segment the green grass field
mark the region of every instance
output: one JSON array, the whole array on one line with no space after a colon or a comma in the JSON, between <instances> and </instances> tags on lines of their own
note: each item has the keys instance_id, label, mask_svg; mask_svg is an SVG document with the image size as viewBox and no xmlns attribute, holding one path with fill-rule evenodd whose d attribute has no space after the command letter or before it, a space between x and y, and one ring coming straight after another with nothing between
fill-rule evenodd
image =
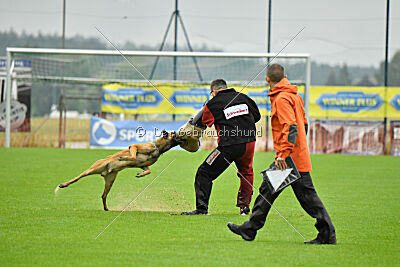
<instances>
[{"instance_id":1,"label":"green grass field","mask_svg":"<svg viewBox=\"0 0 400 267\"><path fill-rule=\"evenodd\" d=\"M0 228L0 265L161 265L226 266L315 265L371 265L398 265L400 261L400 176L400 159L395 157L375 156L312 155L314 169L312 176L318 192L329 212L336 227L338 246L304 246L302 238L272 209L266 225L258 234L254 242L245 242L226 228L226 222L243 223L248 217L238 215L235 203L239 181L232 166L215 181L210 204L210 216L168 216L169 211L190 210L194 208L194 177L197 167L207 155L206 150L194 153L171 151L162 156L152 168L152 174L141 179L134 178L139 169L130 169L121 171L108 197L109 212L103 211L100 196L103 189L103 181L101 176L89 176L63 190L55 197L54 190L57 185L72 178L88 167L96 160L114 152L105 150L12 149L0 148ZM309 240L315 237L314 221L302 210L290 188L286 188L275 203L275 207ZM176 158L171 166L95 241L96 236L169 162ZM274 157L272 153L257 153L255 157L255 186L257 190L261 182L260 172L267 167Z\"/></svg>"}]
</instances>

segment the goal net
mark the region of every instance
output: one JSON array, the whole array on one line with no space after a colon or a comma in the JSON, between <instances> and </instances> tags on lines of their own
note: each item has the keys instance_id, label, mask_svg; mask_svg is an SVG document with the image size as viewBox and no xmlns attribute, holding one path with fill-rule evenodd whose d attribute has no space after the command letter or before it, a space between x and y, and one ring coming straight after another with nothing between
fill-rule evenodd
<instances>
[{"instance_id":1,"label":"goal net","mask_svg":"<svg viewBox=\"0 0 400 267\"><path fill-rule=\"evenodd\" d=\"M308 97L310 82L310 62L308 54L229 53L217 52L169 52L96 50L7 48L7 58L0 61L0 78L2 82L0 117L0 145L13 146L88 147L90 132L90 119L92 115L114 120L124 119L137 120L187 120L198 110L209 96L207 88L212 80L219 78L225 79L229 86L246 93L256 101L260 108L264 117L261 127L265 132L268 112L267 87L265 77L268 62L284 64L289 79L298 84L308 111ZM108 107L106 91L115 88L137 90L132 94L142 97L131 98L130 109ZM19 97L21 88L30 92L29 105L20 101ZM147 100L156 100L158 105L147 104ZM29 118L22 116L23 110L29 111ZM19 70L22 61L25 65L25 71ZM157 91L152 97L149 91Z\"/></svg>"}]
</instances>

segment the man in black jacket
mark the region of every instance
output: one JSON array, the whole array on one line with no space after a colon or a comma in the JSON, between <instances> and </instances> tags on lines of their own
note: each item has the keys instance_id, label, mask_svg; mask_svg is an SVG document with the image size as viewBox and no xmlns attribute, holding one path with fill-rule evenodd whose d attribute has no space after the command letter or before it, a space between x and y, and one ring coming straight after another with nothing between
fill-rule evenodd
<instances>
[{"instance_id":1,"label":"man in black jacket","mask_svg":"<svg viewBox=\"0 0 400 267\"><path fill-rule=\"evenodd\" d=\"M198 215L207 214L209 202L213 181L223 172L228 168L231 162L235 162L238 169L238 176L241 180L240 186L237 198L237 207L240 207L240 214L246 215L250 212L249 205L251 201L254 175L252 166L256 139L256 128L255 123L260 120L260 114L256 103L246 95L235 91L233 88L227 88L226 82L222 79L217 79L212 82L210 87L213 98L204 105L203 110L202 123L210 127L214 124L218 137L218 146L206 159L200 166L197 171L195 181L196 203L196 210L188 212L184 211L181 215Z\"/></svg>"}]
</instances>

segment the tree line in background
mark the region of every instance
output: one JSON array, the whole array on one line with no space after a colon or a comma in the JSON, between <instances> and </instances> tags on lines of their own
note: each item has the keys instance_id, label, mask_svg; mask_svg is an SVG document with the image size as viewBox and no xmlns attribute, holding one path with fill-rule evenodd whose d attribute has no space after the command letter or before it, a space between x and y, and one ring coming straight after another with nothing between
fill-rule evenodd
<instances>
[{"instance_id":1,"label":"tree line in background","mask_svg":"<svg viewBox=\"0 0 400 267\"><path fill-rule=\"evenodd\" d=\"M331 65L312 62L311 67L312 78L311 85L351 86L383 86L384 61L380 63L379 67L349 66L345 64L341 65ZM0 56L6 56L6 47L54 48L60 48L61 39L59 35L55 34L43 34L39 33L36 35L24 33L19 34L12 30L4 32L0 32ZM34 82L32 86L35 93L32 96L32 116L42 116L49 113L52 105L59 102L59 98L62 90L69 90L66 85L59 85L42 82ZM92 37L88 38L78 35L66 39L66 48L87 49L113 49L109 45L101 40ZM76 110L80 112L99 112L100 106L96 101L76 100L70 100L67 104L68 110ZM389 64L389 86L400 86L400 50L392 58ZM158 50L160 45L142 45L131 42L127 42L123 44L119 44L121 49L130 50ZM288 63L285 66L288 73L295 77L301 75L305 67L304 63ZM80 65L79 68L68 71L76 72L81 74L85 72L93 72L97 71L91 61ZM222 51L204 44L201 46L194 46L194 51ZM174 50L171 45L166 44L163 50ZM187 48L179 48L180 51L187 51ZM76 89L77 86L70 86ZM100 86L97 90L101 90Z\"/></svg>"},{"instance_id":2,"label":"tree line in background","mask_svg":"<svg viewBox=\"0 0 400 267\"><path fill-rule=\"evenodd\" d=\"M365 86L376 86L383 85L384 62L380 62L379 67L349 66L347 64L339 65L331 65L312 62L312 76L311 85L339 85L346 86L350 85ZM61 39L59 35L55 34L43 34L39 32L37 35L29 34L25 32L19 34L12 30L8 31L0 32L0 56L5 56L7 47L56 48L60 48ZM92 49L112 49L108 44L94 37L85 37L78 35L66 39L66 48ZM400 51L397 51L390 61L389 66L389 86L400 86ZM155 45L148 45L138 44L128 41L121 45L121 49L132 50L148 50L150 51L159 49L159 44ZM194 46L194 51L222 51L204 44L200 46ZM172 45L166 44L163 50L172 50ZM178 50L184 51L188 49L183 47Z\"/></svg>"}]
</instances>

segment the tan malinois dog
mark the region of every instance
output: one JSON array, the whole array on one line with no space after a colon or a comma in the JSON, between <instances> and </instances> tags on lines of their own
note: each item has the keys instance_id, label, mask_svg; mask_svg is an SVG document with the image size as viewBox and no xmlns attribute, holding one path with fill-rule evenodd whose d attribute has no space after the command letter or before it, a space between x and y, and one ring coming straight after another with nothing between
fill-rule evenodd
<instances>
[{"instance_id":1,"label":"tan malinois dog","mask_svg":"<svg viewBox=\"0 0 400 267\"><path fill-rule=\"evenodd\" d=\"M162 134L164 135L160 138L152 142L139 144L130 145L128 149L123 150L107 157L107 158L98 160L89 168L75 178L67 182L61 184L55 189L56 193L61 188L67 187L71 184L76 182L83 177L95 174L99 174L104 177L105 184L104 191L101 197L102 198L104 210L108 211L106 200L108 194L117 176L118 172L126 168L140 168L144 170L136 175L136 177L142 177L151 173L149 166L155 163L159 159L160 155L183 142L177 137L175 132L169 133L163 129Z\"/></svg>"}]
</instances>

